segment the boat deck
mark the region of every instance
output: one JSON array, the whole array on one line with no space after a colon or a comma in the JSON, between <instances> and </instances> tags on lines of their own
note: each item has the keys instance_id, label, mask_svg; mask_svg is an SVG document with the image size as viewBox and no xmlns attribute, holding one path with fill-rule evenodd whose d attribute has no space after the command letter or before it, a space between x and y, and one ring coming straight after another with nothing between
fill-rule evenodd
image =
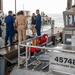
<instances>
[{"instance_id":1,"label":"boat deck","mask_svg":"<svg viewBox=\"0 0 75 75\"><path fill-rule=\"evenodd\" d=\"M69 74L65 74L61 73L61 74L57 72L53 72L51 71L50 73L48 72L37 71L31 70L22 69L18 69L16 65L16 68L15 66L11 74L9 75L67 75Z\"/></svg>"}]
</instances>

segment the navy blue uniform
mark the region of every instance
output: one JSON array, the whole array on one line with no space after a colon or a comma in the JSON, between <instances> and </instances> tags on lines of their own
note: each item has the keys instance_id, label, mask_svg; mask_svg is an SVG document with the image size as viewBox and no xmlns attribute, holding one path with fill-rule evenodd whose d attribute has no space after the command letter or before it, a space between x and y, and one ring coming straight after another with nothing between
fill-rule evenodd
<instances>
[{"instance_id":1,"label":"navy blue uniform","mask_svg":"<svg viewBox=\"0 0 75 75\"><path fill-rule=\"evenodd\" d=\"M13 22L14 24L14 20L13 16L9 15L6 17L5 17L6 29L6 34L5 41L9 41L8 40L10 36L10 43L12 43L12 41L14 34L14 27Z\"/></svg>"},{"instance_id":2,"label":"navy blue uniform","mask_svg":"<svg viewBox=\"0 0 75 75\"><path fill-rule=\"evenodd\" d=\"M36 16L34 16L33 18L32 16L32 20L31 24L37 25L36 24Z\"/></svg>"},{"instance_id":3,"label":"navy blue uniform","mask_svg":"<svg viewBox=\"0 0 75 75\"><path fill-rule=\"evenodd\" d=\"M40 36L41 34L41 15L39 13L36 17L36 25L37 35Z\"/></svg>"}]
</instances>

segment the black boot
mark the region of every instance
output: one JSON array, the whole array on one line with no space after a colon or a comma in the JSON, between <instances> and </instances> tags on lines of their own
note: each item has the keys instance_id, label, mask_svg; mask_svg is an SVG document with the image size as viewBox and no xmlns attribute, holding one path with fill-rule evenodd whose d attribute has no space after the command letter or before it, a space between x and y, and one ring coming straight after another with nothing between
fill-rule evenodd
<instances>
[{"instance_id":1,"label":"black boot","mask_svg":"<svg viewBox=\"0 0 75 75\"><path fill-rule=\"evenodd\" d=\"M9 44L7 43L9 42L5 41L5 45Z\"/></svg>"}]
</instances>

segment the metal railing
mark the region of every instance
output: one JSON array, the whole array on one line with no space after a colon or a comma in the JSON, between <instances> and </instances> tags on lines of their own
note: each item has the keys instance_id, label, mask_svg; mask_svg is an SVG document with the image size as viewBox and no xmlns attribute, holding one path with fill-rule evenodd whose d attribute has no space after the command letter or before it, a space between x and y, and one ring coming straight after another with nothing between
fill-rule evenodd
<instances>
[{"instance_id":1,"label":"metal railing","mask_svg":"<svg viewBox=\"0 0 75 75\"><path fill-rule=\"evenodd\" d=\"M25 41L21 41L23 42L19 43L18 48L18 68L20 65L19 61L21 57L21 55L22 55L26 53L26 69L28 65L28 53L29 51L29 59L30 57L30 52L29 50L28 52L28 47L32 47L30 48L34 47L35 48L40 46L36 46L36 45L35 43L35 46L29 45L24 45L28 43L28 42L32 42L30 41L34 40L38 38L41 38L43 35L39 36L37 36L33 38L29 39ZM25 52L21 53L20 52L20 47L26 47L26 48ZM45 43L41 44L41 46L46 44L47 47L48 45L48 36L47 34L47 39ZM52 42L50 43L49 44L49 45L53 43ZM37 42L35 41L36 44ZM40 49L41 48L39 48L39 49Z\"/></svg>"},{"instance_id":2,"label":"metal railing","mask_svg":"<svg viewBox=\"0 0 75 75\"><path fill-rule=\"evenodd\" d=\"M48 47L48 36L47 37L47 41L44 43L47 44L47 45L42 47L43 46L35 46L37 45L33 46L31 45L27 45L28 42L32 40L36 39L40 37L43 37L41 36L37 36L37 37L29 39L20 43L19 42L18 49L18 68L20 68L20 59L22 54L26 53L26 57L25 58L26 63L25 66L27 70L28 66L28 61L30 57L30 53L29 54L28 56L28 52L29 52L31 51L28 51L28 47L33 48L37 48L41 50L45 49L48 53L48 51L51 53L55 51L65 52L70 53L75 53L75 50L68 50L66 49L67 50L63 49L52 48ZM25 47L26 49L24 53L20 53L20 47ZM50 68L50 63L49 66ZM51 43L52 43L52 42L51 41Z\"/></svg>"}]
</instances>

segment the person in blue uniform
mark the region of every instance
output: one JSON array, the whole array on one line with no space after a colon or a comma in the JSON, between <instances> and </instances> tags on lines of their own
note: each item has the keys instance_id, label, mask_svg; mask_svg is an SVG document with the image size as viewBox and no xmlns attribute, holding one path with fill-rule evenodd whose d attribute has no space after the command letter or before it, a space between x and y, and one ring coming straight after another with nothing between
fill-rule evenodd
<instances>
[{"instance_id":1,"label":"person in blue uniform","mask_svg":"<svg viewBox=\"0 0 75 75\"><path fill-rule=\"evenodd\" d=\"M36 11L37 16L36 14L36 27L37 35L40 36L41 34L41 16L38 9Z\"/></svg>"},{"instance_id":2,"label":"person in blue uniform","mask_svg":"<svg viewBox=\"0 0 75 75\"><path fill-rule=\"evenodd\" d=\"M10 39L10 44L12 44L14 33L14 24L13 26L14 22L13 13L14 12L10 11L8 12L8 16L5 17L6 29L6 30L5 43L6 46L8 43L8 39Z\"/></svg>"}]
</instances>

